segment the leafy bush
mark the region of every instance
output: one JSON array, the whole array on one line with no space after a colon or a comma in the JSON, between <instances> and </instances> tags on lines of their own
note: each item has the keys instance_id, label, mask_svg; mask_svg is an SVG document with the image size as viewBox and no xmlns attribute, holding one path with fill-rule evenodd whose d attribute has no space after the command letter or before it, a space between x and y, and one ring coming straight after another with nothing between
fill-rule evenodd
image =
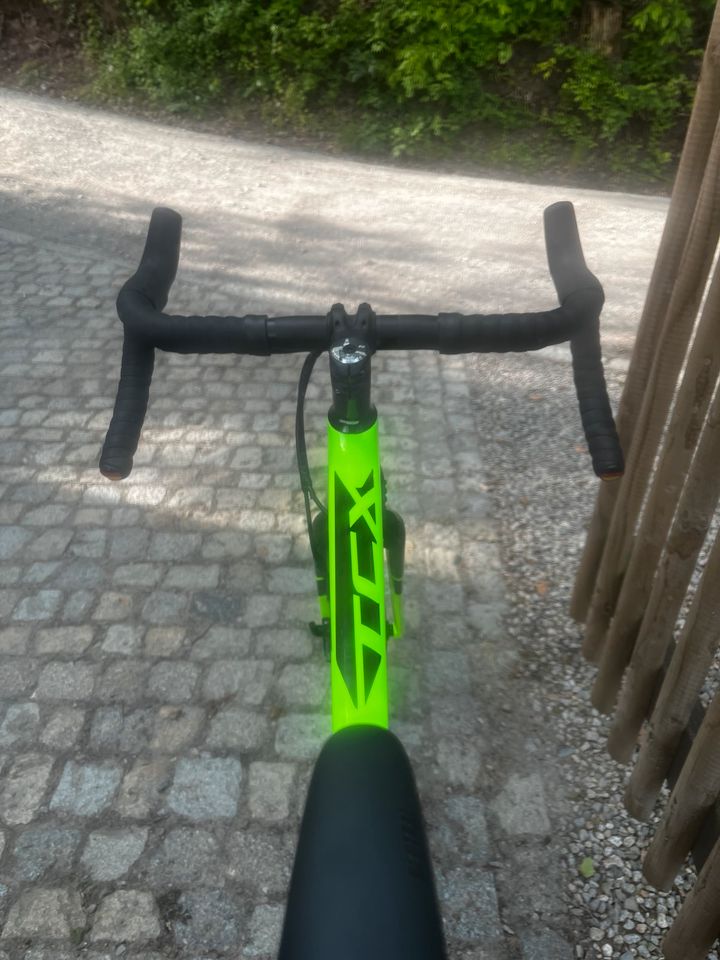
<instances>
[{"instance_id":1,"label":"leafy bush","mask_svg":"<svg viewBox=\"0 0 720 960\"><path fill-rule=\"evenodd\" d=\"M97 66L97 89L102 95L141 98L179 110L201 111L247 105L260 106L266 118L294 127L327 124L332 117L355 144L400 154L417 152L433 143L456 143L462 135L544 129L547 141L570 142L576 161L657 174L677 149L691 101L715 0L403 0L177 0L43 0L87 24L86 44ZM600 40L593 35L595 21L610 24L608 36Z\"/></svg>"},{"instance_id":2,"label":"leafy bush","mask_svg":"<svg viewBox=\"0 0 720 960\"><path fill-rule=\"evenodd\" d=\"M644 4L627 4L629 13L620 37L622 56L610 57L584 45L555 44L552 57L537 67L548 82L558 76L556 110L545 119L584 152L603 146L610 163L619 169L631 162L652 173L671 159L670 147L676 146L692 101L702 49L693 45L695 24L685 3L675 0L653 0ZM713 4L703 3L698 13L711 14ZM639 156L637 149L641 144L645 150ZM697 19L709 25L705 16Z\"/></svg>"}]
</instances>

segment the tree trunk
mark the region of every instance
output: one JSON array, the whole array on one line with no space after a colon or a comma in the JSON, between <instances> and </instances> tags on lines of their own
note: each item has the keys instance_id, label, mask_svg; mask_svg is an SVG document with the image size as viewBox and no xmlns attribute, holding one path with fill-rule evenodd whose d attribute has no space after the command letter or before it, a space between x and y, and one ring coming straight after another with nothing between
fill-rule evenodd
<instances>
[{"instance_id":1,"label":"tree trunk","mask_svg":"<svg viewBox=\"0 0 720 960\"><path fill-rule=\"evenodd\" d=\"M620 55L620 43L622 27L622 10L619 4L614 2L609 3L602 0L589 0L584 12L584 18L587 25L586 30L589 45L592 49L606 57L614 57Z\"/></svg>"}]
</instances>

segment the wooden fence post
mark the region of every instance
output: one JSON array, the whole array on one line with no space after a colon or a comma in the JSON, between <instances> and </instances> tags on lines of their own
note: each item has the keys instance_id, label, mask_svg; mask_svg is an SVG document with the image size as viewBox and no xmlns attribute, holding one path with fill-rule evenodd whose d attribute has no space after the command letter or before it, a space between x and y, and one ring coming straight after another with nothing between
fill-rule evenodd
<instances>
[{"instance_id":1,"label":"wooden fence post","mask_svg":"<svg viewBox=\"0 0 720 960\"><path fill-rule=\"evenodd\" d=\"M624 450L629 450L673 285L678 272L691 222L697 205L704 172L720 109L720 3L716 8L702 65L700 80L673 191L672 199L640 324L630 365L616 419L619 436ZM601 483L570 605L570 615L578 622L585 622L611 519L621 484ZM597 651L589 650L587 654L593 658Z\"/></svg>"},{"instance_id":2,"label":"wooden fence post","mask_svg":"<svg viewBox=\"0 0 720 960\"><path fill-rule=\"evenodd\" d=\"M676 919L662 946L666 960L705 960L720 931L720 841L717 841L694 886L686 898Z\"/></svg>"},{"instance_id":3,"label":"wooden fence post","mask_svg":"<svg viewBox=\"0 0 720 960\"><path fill-rule=\"evenodd\" d=\"M643 721L648 715L658 682L661 677L667 651L672 640L674 627L720 495L720 476L716 467L720 461L720 389L715 394L677 510L662 562L658 569L635 649L625 677L608 744L612 756L621 760L629 759ZM708 592L717 591L717 584L709 583ZM707 567L702 581L707 578Z\"/></svg>"},{"instance_id":4,"label":"wooden fence post","mask_svg":"<svg viewBox=\"0 0 720 960\"><path fill-rule=\"evenodd\" d=\"M599 670L593 689L592 702L599 710L610 713L614 706L624 672L632 654L652 589L654 576L659 564L676 508L701 431L720 371L720 267L717 266L694 339L648 500L644 508L640 527L634 541L632 554L620 593L615 614L606 638Z\"/></svg>"},{"instance_id":5,"label":"wooden fence post","mask_svg":"<svg viewBox=\"0 0 720 960\"><path fill-rule=\"evenodd\" d=\"M663 817L644 859L643 872L650 883L658 889L669 890L687 855L698 837L704 821L720 795L720 752L718 748L718 736L720 732L720 691L714 697L692 746L670 798Z\"/></svg>"},{"instance_id":6,"label":"wooden fence post","mask_svg":"<svg viewBox=\"0 0 720 960\"><path fill-rule=\"evenodd\" d=\"M612 618L630 556L635 527L655 461L655 456L672 401L720 234L720 124L718 124L676 284L671 297L661 335L628 455L625 475L619 489L587 619L583 651L588 658L596 660L601 653L606 632Z\"/></svg>"},{"instance_id":7,"label":"wooden fence post","mask_svg":"<svg viewBox=\"0 0 720 960\"><path fill-rule=\"evenodd\" d=\"M649 817L658 794L671 767L681 739L720 641L720 536L713 546L649 723L648 734L642 745L625 793L626 806L631 814L641 819Z\"/></svg>"}]
</instances>

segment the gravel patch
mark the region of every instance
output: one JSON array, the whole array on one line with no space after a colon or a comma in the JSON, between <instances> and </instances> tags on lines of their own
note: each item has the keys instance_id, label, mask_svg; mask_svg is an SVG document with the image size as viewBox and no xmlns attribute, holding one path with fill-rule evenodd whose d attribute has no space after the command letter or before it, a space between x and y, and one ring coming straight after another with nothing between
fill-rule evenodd
<instances>
[{"instance_id":1,"label":"gravel patch","mask_svg":"<svg viewBox=\"0 0 720 960\"><path fill-rule=\"evenodd\" d=\"M561 847L563 900L567 919L574 930L574 956L579 960L662 960L661 942L697 874L688 866L669 893L659 892L645 883L640 867L668 796L665 789L652 820L646 824L634 821L624 809L623 791L631 769L615 763L605 749L610 720L594 711L588 698L596 670L580 653L583 630L568 617L569 601L597 491L581 428L569 364L540 354L472 359L478 379L474 394L476 417L489 426L482 442L490 492L501 532L503 566L510 603L505 627L521 654L515 673L528 686L531 709L543 719L548 736L544 745L560 778L565 805L551 804L556 841ZM623 372L610 366L608 382L614 409L620 396ZM705 687L704 700L716 687L719 669L717 663ZM579 866L592 860L592 876L582 876ZM704 561L701 557L694 579L695 587ZM707 960L719 960L715 950Z\"/></svg>"}]
</instances>

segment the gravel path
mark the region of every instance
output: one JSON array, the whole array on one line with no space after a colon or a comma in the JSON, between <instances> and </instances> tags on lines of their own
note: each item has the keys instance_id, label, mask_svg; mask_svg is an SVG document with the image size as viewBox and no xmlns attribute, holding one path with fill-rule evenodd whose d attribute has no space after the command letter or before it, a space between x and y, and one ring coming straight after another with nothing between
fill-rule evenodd
<instances>
[{"instance_id":1,"label":"gravel path","mask_svg":"<svg viewBox=\"0 0 720 960\"><path fill-rule=\"evenodd\" d=\"M478 414L493 426L483 438L483 454L501 531L503 565L511 598L507 622L509 633L518 643L518 672L529 686L534 716L543 718L548 733L544 763L557 771L559 792L567 802L559 828L563 838L563 898L576 931L576 958L662 959L661 942L684 896L695 881L695 870L689 867L668 894L647 886L640 871L642 858L660 819L657 815L646 825L633 820L624 810L622 798L629 770L616 764L604 751L610 720L599 715L589 704L589 692L596 670L578 654L583 632L566 614L584 539L584 526L591 516L597 485L585 462L584 441L573 413L575 401L569 365L526 355L518 358L476 361ZM621 377L610 374L609 387L614 404L622 388ZM587 880L580 875L578 866L591 857L596 874ZM660 813L668 796L666 790L657 808Z\"/></svg>"}]
</instances>

